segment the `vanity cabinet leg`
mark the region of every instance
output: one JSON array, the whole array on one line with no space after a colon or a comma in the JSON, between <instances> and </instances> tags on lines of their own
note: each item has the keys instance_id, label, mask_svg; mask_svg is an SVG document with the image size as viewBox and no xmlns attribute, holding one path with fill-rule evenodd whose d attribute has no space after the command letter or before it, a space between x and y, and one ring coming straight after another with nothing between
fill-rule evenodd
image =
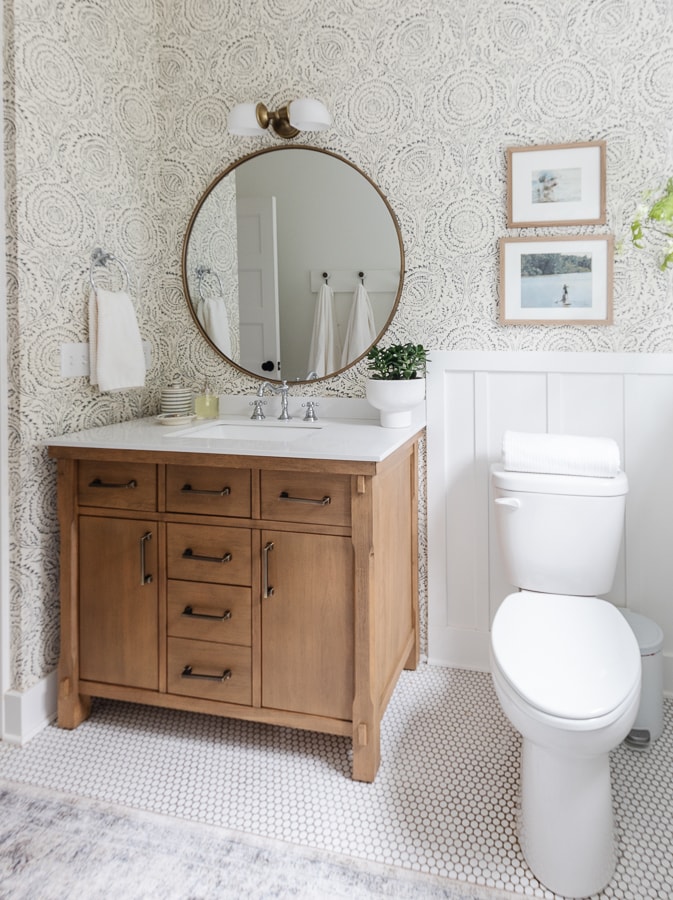
<instances>
[{"instance_id":1,"label":"vanity cabinet leg","mask_svg":"<svg viewBox=\"0 0 673 900\"><path fill-rule=\"evenodd\" d=\"M89 696L80 694L74 690L72 679L66 676L59 680L58 708L58 726L65 729L73 729L79 726L90 715L91 700Z\"/></svg>"},{"instance_id":2,"label":"vanity cabinet leg","mask_svg":"<svg viewBox=\"0 0 673 900\"><path fill-rule=\"evenodd\" d=\"M374 781L380 764L380 723L373 719L366 722L361 721L354 726L353 741L353 759L352 776L353 780L370 783Z\"/></svg>"},{"instance_id":3,"label":"vanity cabinet leg","mask_svg":"<svg viewBox=\"0 0 673 900\"><path fill-rule=\"evenodd\" d=\"M67 729L74 729L90 715L91 697L79 693L78 674L79 670L78 603L79 579L78 571L79 543L76 512L77 482L77 462L70 459L58 459L58 513L61 537L60 564L61 623L61 646L58 676L58 726Z\"/></svg>"}]
</instances>

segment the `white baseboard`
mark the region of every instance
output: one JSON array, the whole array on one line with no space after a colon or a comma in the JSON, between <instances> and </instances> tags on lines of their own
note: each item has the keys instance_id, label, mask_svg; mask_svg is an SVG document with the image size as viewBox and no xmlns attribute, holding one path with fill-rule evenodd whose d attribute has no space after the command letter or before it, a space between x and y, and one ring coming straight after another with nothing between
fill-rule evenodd
<instances>
[{"instance_id":1,"label":"white baseboard","mask_svg":"<svg viewBox=\"0 0 673 900\"><path fill-rule=\"evenodd\" d=\"M29 689L23 692L12 690L7 691L4 696L4 732L1 738L8 743L22 745L26 743L56 718L58 685L57 671L53 672Z\"/></svg>"},{"instance_id":2,"label":"white baseboard","mask_svg":"<svg viewBox=\"0 0 673 900\"><path fill-rule=\"evenodd\" d=\"M475 630L447 627L443 633L440 640L434 642L433 651L428 657L428 663L432 665L486 672L490 671L489 654L489 634Z\"/></svg>"}]
</instances>

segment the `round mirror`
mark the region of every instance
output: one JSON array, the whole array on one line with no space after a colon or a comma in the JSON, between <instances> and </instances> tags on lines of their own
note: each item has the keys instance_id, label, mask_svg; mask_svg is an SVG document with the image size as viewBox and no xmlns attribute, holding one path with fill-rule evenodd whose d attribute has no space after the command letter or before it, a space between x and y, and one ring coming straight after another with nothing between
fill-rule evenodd
<instances>
[{"instance_id":1,"label":"round mirror","mask_svg":"<svg viewBox=\"0 0 673 900\"><path fill-rule=\"evenodd\" d=\"M243 372L269 380L305 381L332 376L360 359L385 331L399 302L404 274L404 252L400 231L389 203L375 184L355 166L332 152L303 146L264 149L237 161L216 178L196 205L187 229L182 254L182 279L189 308L201 332L215 350Z\"/></svg>"}]
</instances>

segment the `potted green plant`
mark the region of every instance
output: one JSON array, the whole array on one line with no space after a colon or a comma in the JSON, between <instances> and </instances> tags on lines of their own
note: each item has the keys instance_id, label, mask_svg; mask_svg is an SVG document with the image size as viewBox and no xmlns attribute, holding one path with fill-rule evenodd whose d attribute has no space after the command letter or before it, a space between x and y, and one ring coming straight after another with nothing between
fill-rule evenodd
<instances>
[{"instance_id":1,"label":"potted green plant","mask_svg":"<svg viewBox=\"0 0 673 900\"><path fill-rule=\"evenodd\" d=\"M409 342L405 344L396 344L383 348L376 346L371 348L367 356L367 360L369 376L366 385L367 402L380 411L380 422L383 427L406 427L411 424L411 411L423 401L425 396L425 375L428 359L426 350L422 345Z\"/></svg>"},{"instance_id":2,"label":"potted green plant","mask_svg":"<svg viewBox=\"0 0 673 900\"><path fill-rule=\"evenodd\" d=\"M635 220L631 224L632 243L639 249L643 249L646 236L654 241L654 247L658 246L662 252L659 261L659 268L663 271L670 266L673 267L673 177L669 177L663 189L656 193L651 191L646 194L641 205L637 208Z\"/></svg>"}]
</instances>

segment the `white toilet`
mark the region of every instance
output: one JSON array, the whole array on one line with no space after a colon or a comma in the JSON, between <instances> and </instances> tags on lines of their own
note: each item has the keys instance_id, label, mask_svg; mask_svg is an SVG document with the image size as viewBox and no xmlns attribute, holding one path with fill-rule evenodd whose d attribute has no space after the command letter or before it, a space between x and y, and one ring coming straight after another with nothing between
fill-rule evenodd
<instances>
[{"instance_id":1,"label":"white toilet","mask_svg":"<svg viewBox=\"0 0 673 900\"><path fill-rule=\"evenodd\" d=\"M498 464L491 468L497 532L508 579L521 590L506 597L495 615L491 635L491 666L495 688L505 715L522 736L519 839L526 860L539 881L554 892L567 897L585 897L600 891L612 877L616 862L608 754L626 737L635 719L640 695L641 661L638 645L629 624L614 605L597 597L611 588L618 557L628 483L623 471L611 478L506 471Z\"/></svg>"}]
</instances>

